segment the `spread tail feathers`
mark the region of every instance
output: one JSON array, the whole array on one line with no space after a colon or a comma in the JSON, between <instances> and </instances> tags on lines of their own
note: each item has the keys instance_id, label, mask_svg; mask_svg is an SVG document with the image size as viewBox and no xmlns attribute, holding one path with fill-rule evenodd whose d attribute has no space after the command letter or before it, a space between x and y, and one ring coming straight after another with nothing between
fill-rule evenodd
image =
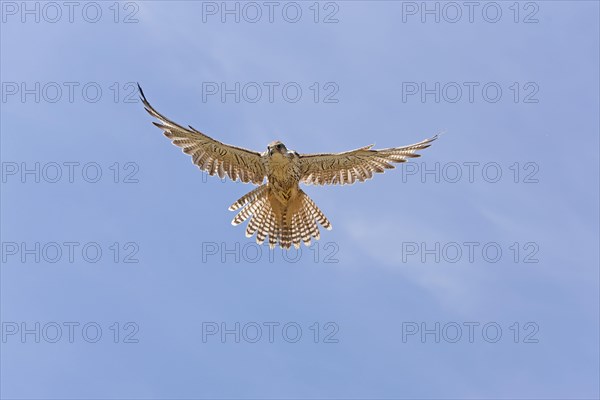
<instances>
[{"instance_id":1,"label":"spread tail feathers","mask_svg":"<svg viewBox=\"0 0 600 400\"><path fill-rule=\"evenodd\" d=\"M271 188L265 183L243 196L228 208L233 211L242 208L232 221L232 225L237 225L249 219L245 236L250 237L256 233L256 240L258 244L263 244L268 236L268 241L270 248L274 248L278 243L282 248L287 249L293 244L295 248L299 248L302 241L306 246L310 246L312 238L319 239L320 235L317 223L329 230L333 227L322 212L310 198L300 189L284 206L271 192Z\"/></svg>"}]
</instances>

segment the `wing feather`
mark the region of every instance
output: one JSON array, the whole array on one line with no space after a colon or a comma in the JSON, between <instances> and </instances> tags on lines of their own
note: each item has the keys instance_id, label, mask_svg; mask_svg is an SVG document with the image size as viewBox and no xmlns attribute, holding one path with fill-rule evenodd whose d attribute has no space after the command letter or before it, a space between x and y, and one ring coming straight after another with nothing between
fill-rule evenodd
<instances>
[{"instance_id":1,"label":"wing feather","mask_svg":"<svg viewBox=\"0 0 600 400\"><path fill-rule=\"evenodd\" d=\"M373 177L373 173L382 173L387 169L395 168L393 163L401 163L410 158L421 157L416 152L430 146L433 141L437 139L438 135L411 145L401 147L372 150L372 145L341 153L305 154L300 154L301 169L301 181L306 184L324 185L329 184L351 184L357 181L362 182Z\"/></svg>"},{"instance_id":2,"label":"wing feather","mask_svg":"<svg viewBox=\"0 0 600 400\"><path fill-rule=\"evenodd\" d=\"M153 124L163 130L164 135L170 139L173 144L181 148L183 152L191 156L194 164L211 175L217 175L222 178L226 175L234 181L238 179L245 183L261 184L266 176L266 170L260 153L239 147L228 145L211 138L190 126L186 128L170 120L155 110L147 100L142 90L138 85L140 96L146 110L149 114L158 119L159 123L153 120Z\"/></svg>"}]
</instances>

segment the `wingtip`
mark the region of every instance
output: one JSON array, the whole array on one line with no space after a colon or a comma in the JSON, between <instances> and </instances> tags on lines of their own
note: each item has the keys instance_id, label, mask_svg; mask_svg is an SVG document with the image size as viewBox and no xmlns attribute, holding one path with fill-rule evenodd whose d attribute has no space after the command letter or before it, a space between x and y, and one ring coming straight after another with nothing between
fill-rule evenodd
<instances>
[{"instance_id":1,"label":"wingtip","mask_svg":"<svg viewBox=\"0 0 600 400\"><path fill-rule=\"evenodd\" d=\"M422 145L421 149L424 149L431 146L431 143L437 140L440 136L440 135L444 133L444 131L437 133L433 136L427 139L426 139L419 143L420 144Z\"/></svg>"},{"instance_id":2,"label":"wingtip","mask_svg":"<svg viewBox=\"0 0 600 400\"><path fill-rule=\"evenodd\" d=\"M149 114L154 115L154 114L151 109L152 109L152 107L146 97L139 83L137 83L140 99L141 100L143 104L145 109Z\"/></svg>"},{"instance_id":3,"label":"wingtip","mask_svg":"<svg viewBox=\"0 0 600 400\"><path fill-rule=\"evenodd\" d=\"M139 83L140 82L136 82L140 96L143 101L146 101L146 98L142 89Z\"/></svg>"},{"instance_id":4,"label":"wingtip","mask_svg":"<svg viewBox=\"0 0 600 400\"><path fill-rule=\"evenodd\" d=\"M446 132L447 131L443 130L439 132L434 135L430 140L432 141L437 140L440 136L445 134Z\"/></svg>"}]
</instances>

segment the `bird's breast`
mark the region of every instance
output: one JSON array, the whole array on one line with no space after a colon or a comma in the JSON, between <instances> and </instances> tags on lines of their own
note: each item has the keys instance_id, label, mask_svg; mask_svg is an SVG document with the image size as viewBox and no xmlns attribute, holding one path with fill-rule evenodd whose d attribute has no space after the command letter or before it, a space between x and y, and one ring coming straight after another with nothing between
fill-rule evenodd
<instances>
[{"instance_id":1,"label":"bird's breast","mask_svg":"<svg viewBox=\"0 0 600 400\"><path fill-rule=\"evenodd\" d=\"M285 204L297 192L300 175L299 172L299 164L297 159L290 157L290 158L279 155L277 155L270 158L267 167L267 176L269 184L277 198Z\"/></svg>"}]
</instances>

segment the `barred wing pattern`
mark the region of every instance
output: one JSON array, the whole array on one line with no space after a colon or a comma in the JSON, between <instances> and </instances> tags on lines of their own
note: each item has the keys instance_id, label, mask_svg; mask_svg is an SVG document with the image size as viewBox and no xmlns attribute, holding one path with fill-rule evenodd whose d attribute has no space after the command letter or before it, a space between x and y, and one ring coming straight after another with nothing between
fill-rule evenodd
<instances>
[{"instance_id":1,"label":"barred wing pattern","mask_svg":"<svg viewBox=\"0 0 600 400\"><path fill-rule=\"evenodd\" d=\"M382 173L387 169L396 168L392 163L399 163L404 162L409 158L421 157L415 152L430 146L433 141L437 139L438 135L418 143L402 147L375 150L371 150L372 145L342 153L328 154L300 154L300 159L302 170L301 182L308 184L322 185L331 184L352 184L357 180L361 182L371 178L374 173Z\"/></svg>"},{"instance_id":2,"label":"barred wing pattern","mask_svg":"<svg viewBox=\"0 0 600 400\"><path fill-rule=\"evenodd\" d=\"M142 89L138 86L141 99L148 113L160 121L152 123L163 130L164 135L170 139L174 145L181 147L183 152L192 156L192 162L202 170L212 175L217 174L221 179L226 175L235 182L238 178L243 183L261 184L266 176L266 170L260 153L234 146L225 144L209 137L190 126L185 128L170 120L156 111L149 103L143 93Z\"/></svg>"}]
</instances>

